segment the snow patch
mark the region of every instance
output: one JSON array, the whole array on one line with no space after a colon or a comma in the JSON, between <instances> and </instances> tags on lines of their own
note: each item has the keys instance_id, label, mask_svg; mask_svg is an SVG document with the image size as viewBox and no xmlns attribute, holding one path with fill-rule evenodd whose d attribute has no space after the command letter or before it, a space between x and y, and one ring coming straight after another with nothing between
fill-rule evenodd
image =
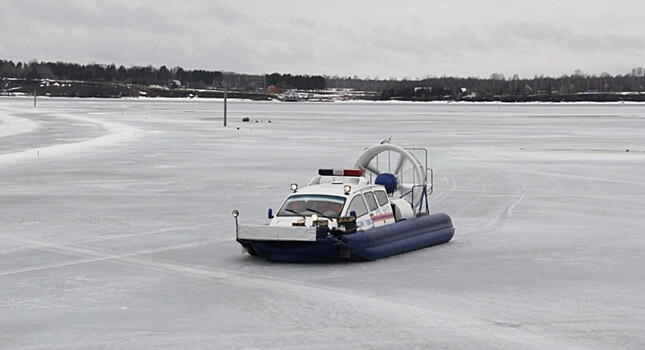
<instances>
[{"instance_id":1,"label":"snow patch","mask_svg":"<svg viewBox=\"0 0 645 350\"><path fill-rule=\"evenodd\" d=\"M31 120L24 118L0 114L0 138L5 137L17 135L30 132L38 128L38 124Z\"/></svg>"},{"instance_id":2,"label":"snow patch","mask_svg":"<svg viewBox=\"0 0 645 350\"><path fill-rule=\"evenodd\" d=\"M44 147L40 147L34 148L20 152L0 155L0 163L4 163L16 161L40 159L39 160L51 159L80 153L101 147L132 140L147 134L144 130L118 123L108 122L99 120L64 114L54 114L55 117L63 118L97 124L107 131L104 135L79 142L65 143ZM7 128L6 135L2 133L3 128L0 128L0 137L24 133L31 132L38 128L37 123L22 118L7 116L0 116L6 122L0 126L6 125L8 120L11 124Z\"/></svg>"}]
</instances>

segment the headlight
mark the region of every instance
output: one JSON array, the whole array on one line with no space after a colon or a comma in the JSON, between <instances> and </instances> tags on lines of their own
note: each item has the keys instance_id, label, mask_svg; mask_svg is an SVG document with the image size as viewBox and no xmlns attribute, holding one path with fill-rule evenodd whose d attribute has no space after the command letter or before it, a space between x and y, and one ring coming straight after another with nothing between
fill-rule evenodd
<instances>
[{"instance_id":1,"label":"headlight","mask_svg":"<svg viewBox=\"0 0 645 350\"><path fill-rule=\"evenodd\" d=\"M311 217L313 222L316 223L314 222L318 221L319 217L318 214L313 213Z\"/></svg>"}]
</instances>

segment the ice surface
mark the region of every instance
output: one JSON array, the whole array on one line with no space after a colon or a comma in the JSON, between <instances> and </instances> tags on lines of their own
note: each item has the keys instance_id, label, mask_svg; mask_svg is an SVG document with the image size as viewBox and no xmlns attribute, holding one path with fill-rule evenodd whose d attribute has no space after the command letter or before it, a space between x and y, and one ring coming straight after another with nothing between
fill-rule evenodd
<instances>
[{"instance_id":1,"label":"ice surface","mask_svg":"<svg viewBox=\"0 0 645 350\"><path fill-rule=\"evenodd\" d=\"M417 349L440 348L479 349L592 349L645 348L645 266L643 262L645 217L645 106L634 104L517 104L295 103L229 101L229 127L222 127L222 103L214 100L150 100L40 99L35 109L30 98L1 97L0 106L0 349L90 348L341 349ZM268 206L276 209L288 192L290 182L307 183L319 167L351 166L361 150L390 136L396 145L428 147L436 182L430 209L451 214L457 231L451 243L367 263L316 265L273 264L242 254L234 238L233 208L241 210L240 220L249 224L264 223Z\"/></svg>"}]
</instances>

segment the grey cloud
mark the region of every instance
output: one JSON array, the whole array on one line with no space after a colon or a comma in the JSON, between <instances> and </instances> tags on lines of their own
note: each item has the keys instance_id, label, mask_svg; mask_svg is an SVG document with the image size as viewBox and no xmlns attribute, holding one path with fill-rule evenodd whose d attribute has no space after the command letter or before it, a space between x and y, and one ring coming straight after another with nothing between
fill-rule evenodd
<instances>
[{"instance_id":1,"label":"grey cloud","mask_svg":"<svg viewBox=\"0 0 645 350\"><path fill-rule=\"evenodd\" d=\"M640 29L645 10L638 0L626 0L619 6L593 0L578 4L546 0L540 3L520 4L501 1L482 2L470 0L459 3L418 1L401 3L396 6L384 1L274 2L251 0L240 2L216 1L124 1L69 0L65 1L23 0L0 2L0 58L18 60L64 60L82 63L89 61L130 65L148 64L257 73L276 71L310 74L415 77L446 74L488 76L491 72L518 73L528 75L554 72L567 73L585 63L584 69L618 70L610 73L621 74L642 63L640 59L645 53L645 36ZM578 11L583 4L586 11Z\"/></svg>"},{"instance_id":2,"label":"grey cloud","mask_svg":"<svg viewBox=\"0 0 645 350\"><path fill-rule=\"evenodd\" d=\"M559 50L584 52L589 53L600 51L606 51L623 50L627 51L640 50L645 42L645 36L638 37L630 35L620 35L607 30L603 30L597 33L580 32L572 28L560 25L550 25L538 22L519 22L513 21L502 23L491 30L489 39L493 45L510 50L518 50L538 46L542 48L549 46Z\"/></svg>"}]
</instances>

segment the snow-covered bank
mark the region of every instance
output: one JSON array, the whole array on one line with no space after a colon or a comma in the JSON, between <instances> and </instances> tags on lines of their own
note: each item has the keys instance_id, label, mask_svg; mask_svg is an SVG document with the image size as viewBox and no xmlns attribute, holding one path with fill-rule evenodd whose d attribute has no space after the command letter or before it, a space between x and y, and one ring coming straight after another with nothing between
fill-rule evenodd
<instances>
[{"instance_id":1,"label":"snow-covered bank","mask_svg":"<svg viewBox=\"0 0 645 350\"><path fill-rule=\"evenodd\" d=\"M89 137L81 141L71 142L67 142L63 140L55 144L40 146L34 143L34 147L29 149L11 153L0 154L0 163L4 163L28 159L35 160L46 160L54 158L83 152L93 148L104 147L116 143L123 142L146 135L143 130L127 126L125 124L103 121L75 115L58 113L49 113L46 111L39 111L39 115L44 115L51 119L58 119L62 123L66 123L65 120L93 124L104 130L100 136L94 137ZM10 115L0 115L0 120L4 121L0 126L0 138L28 133L36 131L39 127L38 123L23 117L17 117Z\"/></svg>"},{"instance_id":2,"label":"snow-covered bank","mask_svg":"<svg viewBox=\"0 0 645 350\"><path fill-rule=\"evenodd\" d=\"M29 132L36 129L38 127L36 123L28 119L8 115L6 111L2 111L0 114L0 137L6 137L20 134Z\"/></svg>"}]
</instances>

